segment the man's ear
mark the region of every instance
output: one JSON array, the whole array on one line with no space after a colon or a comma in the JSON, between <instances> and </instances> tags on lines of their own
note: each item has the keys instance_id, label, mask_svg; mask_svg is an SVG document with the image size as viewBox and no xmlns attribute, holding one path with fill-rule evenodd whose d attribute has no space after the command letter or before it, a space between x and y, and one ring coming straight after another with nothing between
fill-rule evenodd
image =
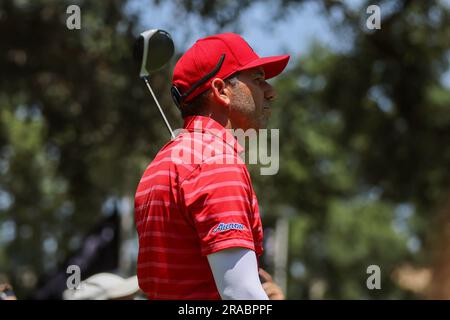
<instances>
[{"instance_id":1,"label":"man's ear","mask_svg":"<svg viewBox=\"0 0 450 320\"><path fill-rule=\"evenodd\" d=\"M211 84L211 88L213 99L214 101L220 105L226 107L227 109L230 103L230 93L231 93L226 84L223 80L219 78L214 78Z\"/></svg>"}]
</instances>

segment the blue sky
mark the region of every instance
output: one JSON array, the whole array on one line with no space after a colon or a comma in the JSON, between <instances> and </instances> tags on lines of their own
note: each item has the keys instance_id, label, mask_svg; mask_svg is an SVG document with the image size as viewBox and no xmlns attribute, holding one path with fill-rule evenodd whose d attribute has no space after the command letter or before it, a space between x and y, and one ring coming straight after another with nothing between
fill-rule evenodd
<instances>
[{"instance_id":1,"label":"blue sky","mask_svg":"<svg viewBox=\"0 0 450 320\"><path fill-rule=\"evenodd\" d=\"M316 3L310 2L300 7L293 8L282 21L267 21L268 12L274 12L277 1L272 2L256 3L242 13L238 24L240 28L239 32L249 43L259 55L266 56L287 53L296 55L306 52L313 40L337 46L339 44L329 27L326 18L319 13L320 6ZM129 10L141 10L142 24L144 29L149 28L158 28L166 30L172 35L178 51L184 51L198 39L208 35L214 26L203 21L192 15L181 17L176 8L176 1L165 1L157 7L148 1L135 0L130 3ZM234 30L222 30L225 32Z\"/></svg>"},{"instance_id":2,"label":"blue sky","mask_svg":"<svg viewBox=\"0 0 450 320\"><path fill-rule=\"evenodd\" d=\"M319 3L314 1L309 1L300 6L294 6L289 9L289 13L281 20L274 21L268 13L275 12L279 1L265 1L263 2L256 2L242 13L236 25L240 28L238 31L260 56L267 56L283 54L289 54L293 56L301 56L306 54L311 45L315 42L321 43L336 51L345 50L350 46L352 41L344 36L350 37L352 35L340 33L332 27L327 17L323 15ZM174 40L177 51L183 52L187 49L198 39L214 33L214 24L206 22L193 15L184 16L178 8L175 0L164 1L159 5L154 5L152 1L146 0L131 0L127 10L140 12L142 29L158 28L168 31ZM362 16L368 16L366 8L362 7L364 0L344 0L347 5L356 10L360 10ZM450 69L442 77L443 83L450 89ZM395 5L395 2L386 2L380 9L389 10L391 5ZM450 0L437 0L445 5L450 8ZM339 13L335 11L336 15L332 13L333 18L339 20ZM235 31L237 30L221 30L220 32Z\"/></svg>"}]
</instances>

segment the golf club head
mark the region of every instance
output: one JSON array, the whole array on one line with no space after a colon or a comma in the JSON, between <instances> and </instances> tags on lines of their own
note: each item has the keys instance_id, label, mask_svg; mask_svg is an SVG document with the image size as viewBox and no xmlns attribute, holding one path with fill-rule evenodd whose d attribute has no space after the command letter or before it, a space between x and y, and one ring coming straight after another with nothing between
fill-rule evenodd
<instances>
[{"instance_id":1,"label":"golf club head","mask_svg":"<svg viewBox=\"0 0 450 320\"><path fill-rule=\"evenodd\" d=\"M174 53L174 44L170 34L163 30L157 29L151 29L141 33L134 45L133 53L135 61L139 64L140 68L139 74L141 78L148 76L150 74L159 70L170 61Z\"/></svg>"}]
</instances>

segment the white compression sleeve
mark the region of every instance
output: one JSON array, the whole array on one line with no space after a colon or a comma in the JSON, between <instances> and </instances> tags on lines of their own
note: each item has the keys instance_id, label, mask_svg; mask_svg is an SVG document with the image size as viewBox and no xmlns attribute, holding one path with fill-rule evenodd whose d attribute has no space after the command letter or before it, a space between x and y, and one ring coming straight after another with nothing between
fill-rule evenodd
<instances>
[{"instance_id":1,"label":"white compression sleeve","mask_svg":"<svg viewBox=\"0 0 450 320\"><path fill-rule=\"evenodd\" d=\"M268 300L268 297L263 288L259 279L257 259L254 251L243 248L231 248L216 252L207 256L215 281L218 290L223 300Z\"/></svg>"}]
</instances>

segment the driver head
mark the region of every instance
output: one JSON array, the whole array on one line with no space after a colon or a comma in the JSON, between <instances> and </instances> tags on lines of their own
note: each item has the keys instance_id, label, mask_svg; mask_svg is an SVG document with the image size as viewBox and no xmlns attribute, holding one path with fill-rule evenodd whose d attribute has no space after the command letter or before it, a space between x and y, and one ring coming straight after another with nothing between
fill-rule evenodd
<instances>
[{"instance_id":1,"label":"driver head","mask_svg":"<svg viewBox=\"0 0 450 320\"><path fill-rule=\"evenodd\" d=\"M172 38L166 31L158 29L151 29L141 33L139 37L134 44L133 53L135 61L139 64L139 72L141 78L159 70L170 61L174 53L174 44Z\"/></svg>"}]
</instances>

